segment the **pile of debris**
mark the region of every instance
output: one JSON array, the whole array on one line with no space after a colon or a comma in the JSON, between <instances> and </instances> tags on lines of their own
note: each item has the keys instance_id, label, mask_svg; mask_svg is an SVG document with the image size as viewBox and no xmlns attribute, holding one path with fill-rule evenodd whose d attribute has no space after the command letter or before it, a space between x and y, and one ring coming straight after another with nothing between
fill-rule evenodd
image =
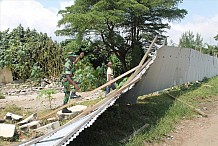
<instances>
[{"instance_id":1,"label":"pile of debris","mask_svg":"<svg viewBox=\"0 0 218 146\"><path fill-rule=\"evenodd\" d=\"M37 114L35 113L31 115L24 119L23 120L23 116L11 113L8 112L5 116L3 120L0 120L0 137L8 138L12 138L17 135L15 134L18 133L20 134L18 135L26 135L26 133L29 133L30 137L20 139L21 141L25 141L30 138L34 138L45 134L59 128L61 126L60 122L64 120L68 119L67 120L71 119L76 116L87 108L87 106L81 105L76 105L69 108L67 108L73 112L71 113L62 113L62 110L58 111L56 117L51 118L47 119L38 119Z\"/></svg>"},{"instance_id":2,"label":"pile of debris","mask_svg":"<svg viewBox=\"0 0 218 146\"><path fill-rule=\"evenodd\" d=\"M31 81L29 80L24 83L18 81L14 81L14 83L10 83L5 85L2 85L1 90L1 92L5 95L11 96L20 95L26 95L33 94L39 91L39 90L51 88L56 90L57 91L63 91L63 89L60 82L57 79L55 80L41 79L41 80L40 84L36 83L37 82Z\"/></svg>"}]
</instances>

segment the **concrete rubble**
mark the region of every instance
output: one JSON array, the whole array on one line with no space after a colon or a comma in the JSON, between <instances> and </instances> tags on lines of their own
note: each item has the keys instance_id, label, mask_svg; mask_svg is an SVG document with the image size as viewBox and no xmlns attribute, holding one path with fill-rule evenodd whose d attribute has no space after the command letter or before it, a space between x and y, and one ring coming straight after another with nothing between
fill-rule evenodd
<instances>
[{"instance_id":1,"label":"concrete rubble","mask_svg":"<svg viewBox=\"0 0 218 146\"><path fill-rule=\"evenodd\" d=\"M40 121L32 121L32 122L25 124L19 127L20 130L24 131L28 131L32 129L37 129L40 125Z\"/></svg>"},{"instance_id":2,"label":"concrete rubble","mask_svg":"<svg viewBox=\"0 0 218 146\"><path fill-rule=\"evenodd\" d=\"M55 121L57 122L50 123L46 125L40 127L34 130L35 131L39 133L41 133L45 134L54 130L60 127L60 125L59 121Z\"/></svg>"},{"instance_id":3,"label":"concrete rubble","mask_svg":"<svg viewBox=\"0 0 218 146\"><path fill-rule=\"evenodd\" d=\"M87 106L81 105L76 105L71 107L67 109L73 112L71 113L62 113L62 110L58 111L57 113L57 117L60 119L67 119L77 115L78 114L87 108Z\"/></svg>"},{"instance_id":4,"label":"concrete rubble","mask_svg":"<svg viewBox=\"0 0 218 146\"><path fill-rule=\"evenodd\" d=\"M5 116L4 119L7 120L19 121L24 118L22 117L24 116L22 116L8 112Z\"/></svg>"},{"instance_id":5,"label":"concrete rubble","mask_svg":"<svg viewBox=\"0 0 218 146\"><path fill-rule=\"evenodd\" d=\"M0 126L0 137L9 138L14 136L15 132L16 129L14 124L7 124L1 123Z\"/></svg>"},{"instance_id":6,"label":"concrete rubble","mask_svg":"<svg viewBox=\"0 0 218 146\"><path fill-rule=\"evenodd\" d=\"M35 113L31 115L25 119L19 122L18 125L22 125L30 122L36 120L37 116L37 113Z\"/></svg>"}]
</instances>

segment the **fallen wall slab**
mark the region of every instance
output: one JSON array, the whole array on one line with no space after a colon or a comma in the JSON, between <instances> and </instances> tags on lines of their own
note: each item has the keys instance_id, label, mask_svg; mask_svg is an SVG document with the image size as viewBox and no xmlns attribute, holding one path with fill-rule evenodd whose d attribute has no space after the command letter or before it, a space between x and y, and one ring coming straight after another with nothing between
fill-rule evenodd
<instances>
[{"instance_id":1,"label":"fallen wall slab","mask_svg":"<svg viewBox=\"0 0 218 146\"><path fill-rule=\"evenodd\" d=\"M0 68L0 83L12 83L13 82L13 78L12 73L10 69L11 68Z\"/></svg>"},{"instance_id":2,"label":"fallen wall slab","mask_svg":"<svg viewBox=\"0 0 218 146\"><path fill-rule=\"evenodd\" d=\"M13 124L0 124L0 136L7 138L12 137L14 136L15 132L16 128L15 130L15 125Z\"/></svg>"}]
</instances>

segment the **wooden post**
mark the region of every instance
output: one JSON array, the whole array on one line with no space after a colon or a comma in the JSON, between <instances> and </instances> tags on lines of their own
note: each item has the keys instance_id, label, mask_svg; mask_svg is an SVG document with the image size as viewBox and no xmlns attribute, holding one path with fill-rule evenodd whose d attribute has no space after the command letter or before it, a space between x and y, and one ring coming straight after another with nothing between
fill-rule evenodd
<instances>
[{"instance_id":1,"label":"wooden post","mask_svg":"<svg viewBox=\"0 0 218 146\"><path fill-rule=\"evenodd\" d=\"M141 66L142 68L143 64L148 64L150 61L149 59L146 63L145 61L147 57L153 46L157 39L157 36L155 36L155 37L150 45L148 50L146 52L139 64L138 66L140 67L129 77L129 78L125 83L124 85L129 83L134 77L138 75L138 73L142 70ZM147 65L143 65L145 66Z\"/></svg>"},{"instance_id":2,"label":"wooden post","mask_svg":"<svg viewBox=\"0 0 218 146\"><path fill-rule=\"evenodd\" d=\"M157 39L157 36L155 36L155 37L145 54L139 64L139 65L128 71L114 79L107 83L97 88L90 92L90 95L103 88L104 88L110 84L115 82L116 81L129 74L133 72L134 71L135 71L129 78L125 83L124 85L126 85L140 72L142 68L141 68L149 53ZM67 104L60 107L48 114L40 118L40 119L44 119L54 114L60 110L62 110L62 109L72 105L76 103L76 101L74 101L67 103ZM149 62L148 60L145 64Z\"/></svg>"},{"instance_id":3,"label":"wooden post","mask_svg":"<svg viewBox=\"0 0 218 146\"><path fill-rule=\"evenodd\" d=\"M175 100L177 100L186 105L199 114L205 117L208 117L208 115L201 111L197 109L191 105L177 98L170 94L166 94Z\"/></svg>"},{"instance_id":4,"label":"wooden post","mask_svg":"<svg viewBox=\"0 0 218 146\"><path fill-rule=\"evenodd\" d=\"M102 89L103 88L104 88L110 84L118 80L131 73L140 67L138 66L137 66L132 69L124 73L116 78L105 84L97 88L92 91L90 91L89 95L91 95L96 92ZM74 100L72 101L71 101L65 105L62 106L56 109L50 113L38 119L44 119L56 113L64 108L65 108L72 105L76 103L76 101Z\"/></svg>"},{"instance_id":5,"label":"wooden post","mask_svg":"<svg viewBox=\"0 0 218 146\"><path fill-rule=\"evenodd\" d=\"M110 93L112 94L108 94L108 96L104 99L100 101L96 104L93 106L88 107L88 108L81 113L75 117L70 121L66 124L65 123L64 128L66 126L67 126L73 122L74 122L84 116L95 110L101 105L105 103L113 98L115 98L117 96L124 90L133 84L134 84L140 80L140 78L132 80L129 84L128 84L124 86L123 86L119 89L113 90L115 91ZM51 132L44 135L35 139L27 144L25 145L28 146L32 145L40 141L44 138L54 133L62 128L63 128L63 127L59 127L61 128L56 129Z\"/></svg>"}]
</instances>

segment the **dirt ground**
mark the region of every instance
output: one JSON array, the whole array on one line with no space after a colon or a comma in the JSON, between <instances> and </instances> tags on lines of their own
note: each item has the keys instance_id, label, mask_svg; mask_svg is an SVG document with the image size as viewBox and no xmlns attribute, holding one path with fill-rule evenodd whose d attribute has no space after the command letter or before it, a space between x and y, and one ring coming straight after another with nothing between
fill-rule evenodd
<instances>
[{"instance_id":1,"label":"dirt ground","mask_svg":"<svg viewBox=\"0 0 218 146\"><path fill-rule=\"evenodd\" d=\"M212 101L213 102L209 102L203 103L202 107L206 108L205 109L204 111L208 116L209 117L204 117L198 116L192 120L186 120L181 122L176 125L176 129L167 136L164 140L164 142L157 144L153 144L156 146L156 145L160 146L218 146L218 97L214 97Z\"/></svg>"},{"instance_id":2,"label":"dirt ground","mask_svg":"<svg viewBox=\"0 0 218 146\"><path fill-rule=\"evenodd\" d=\"M49 103L47 98L40 98L36 97L39 95L36 93L32 93L34 94L20 95L6 96L5 99L0 99L0 108L4 108L7 106L13 105L13 104L17 106L17 107L21 107L22 109L26 109L30 111L42 111L48 109L49 109ZM63 105L64 94L63 92L59 92L57 93L52 95L52 96L54 99L52 101L52 108L55 108L60 106ZM87 92L79 92L76 94L83 96L81 97L76 99L79 102L98 98L99 95L93 94L95 95L89 95L89 93ZM76 100L74 99L72 99L72 100Z\"/></svg>"},{"instance_id":3,"label":"dirt ground","mask_svg":"<svg viewBox=\"0 0 218 146\"><path fill-rule=\"evenodd\" d=\"M201 107L204 107L204 111L202 111L209 115L207 116L209 117L195 116L197 117L191 120L185 120L177 124L175 129L173 132L169 133L163 141L163 142L157 144L153 144L153 146L218 146L218 97L213 97L212 102L208 102L202 103ZM0 108L3 108L9 105L13 105L14 104L19 107L33 111L37 111L44 110L49 108L48 103L45 99L43 100L38 100L37 97L37 93L33 93L35 94L25 95L20 95L8 96L7 95L5 99L0 99ZM59 93L54 94L55 99L52 104L53 109L54 108L58 106L62 105L63 101L64 94L63 92L59 92ZM82 95L82 97L77 101L83 101L93 99L99 96L99 95L86 96L90 93L81 92L77 94Z\"/></svg>"}]
</instances>

